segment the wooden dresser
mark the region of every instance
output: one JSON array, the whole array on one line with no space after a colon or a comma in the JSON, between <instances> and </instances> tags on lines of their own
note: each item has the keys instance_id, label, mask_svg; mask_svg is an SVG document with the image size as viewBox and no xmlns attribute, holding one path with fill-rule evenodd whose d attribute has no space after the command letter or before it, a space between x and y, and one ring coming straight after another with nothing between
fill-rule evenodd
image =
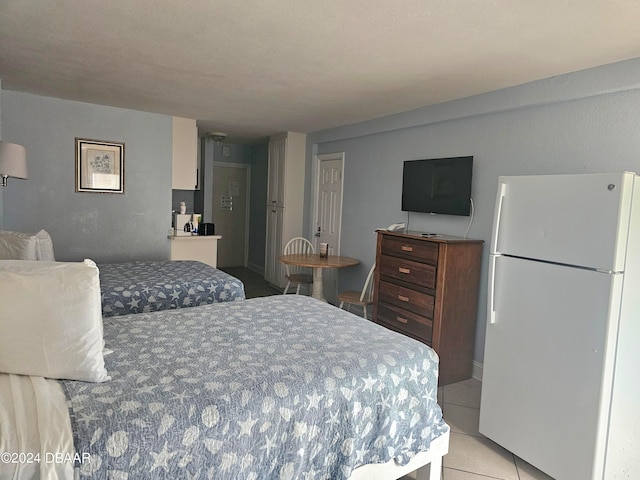
<instances>
[{"instance_id":1,"label":"wooden dresser","mask_svg":"<svg viewBox=\"0 0 640 480\"><path fill-rule=\"evenodd\" d=\"M439 384L444 385L471 378L476 326L479 279L483 241L447 236L422 236L420 232L398 232L378 231L376 262L373 319L376 323L414 338L433 347L440 357Z\"/></svg>"}]
</instances>

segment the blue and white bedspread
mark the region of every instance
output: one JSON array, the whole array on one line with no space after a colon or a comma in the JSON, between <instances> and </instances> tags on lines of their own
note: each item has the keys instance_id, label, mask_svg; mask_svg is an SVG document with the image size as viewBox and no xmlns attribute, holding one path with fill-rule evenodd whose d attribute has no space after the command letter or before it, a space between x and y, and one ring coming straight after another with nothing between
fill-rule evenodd
<instances>
[{"instance_id":1,"label":"blue and white bedspread","mask_svg":"<svg viewBox=\"0 0 640 480\"><path fill-rule=\"evenodd\" d=\"M69 402L76 452L90 455L90 460L76 466L81 475L104 479L214 479L218 480L309 479L344 479L359 465L397 459L402 465L418 452L428 449L431 441L448 430L436 401L438 356L425 345L325 303L306 296L288 295L104 319L105 346L115 351L104 358L112 380L105 383L61 382Z\"/></svg>"},{"instance_id":2,"label":"blue and white bedspread","mask_svg":"<svg viewBox=\"0 0 640 480\"><path fill-rule=\"evenodd\" d=\"M195 261L135 261L123 263L99 265L103 315L107 317L162 310L196 306L212 303L232 301L245 299L244 284L238 279L209 265Z\"/></svg>"}]
</instances>

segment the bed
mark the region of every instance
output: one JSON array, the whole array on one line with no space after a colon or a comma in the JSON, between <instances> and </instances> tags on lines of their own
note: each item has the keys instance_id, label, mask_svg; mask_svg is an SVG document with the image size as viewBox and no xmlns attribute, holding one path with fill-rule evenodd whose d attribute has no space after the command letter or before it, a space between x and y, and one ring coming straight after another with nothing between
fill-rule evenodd
<instances>
[{"instance_id":1,"label":"bed","mask_svg":"<svg viewBox=\"0 0 640 480\"><path fill-rule=\"evenodd\" d=\"M102 305L103 315L107 317L162 310L197 306L210 303L245 300L244 284L240 280L220 270L201 262L200 261L138 261L109 264L99 264Z\"/></svg>"},{"instance_id":2,"label":"bed","mask_svg":"<svg viewBox=\"0 0 640 480\"><path fill-rule=\"evenodd\" d=\"M428 346L308 296L287 295L205 305L201 307L101 318L98 345L105 361L89 381L44 379L40 376L15 375L0 353L0 396L0 451L23 453L0 463L0 479L22 468L16 478L32 478L38 469L44 478L173 479L177 478L254 479L395 479L420 467L423 478L440 479L442 456L448 452L449 430L437 402L437 355ZM2 275L0 281L7 289L16 281ZM12 349L10 340L0 340L0 351ZM18 325L32 321L28 311ZM7 305L5 313L19 312Z\"/></svg>"}]
</instances>

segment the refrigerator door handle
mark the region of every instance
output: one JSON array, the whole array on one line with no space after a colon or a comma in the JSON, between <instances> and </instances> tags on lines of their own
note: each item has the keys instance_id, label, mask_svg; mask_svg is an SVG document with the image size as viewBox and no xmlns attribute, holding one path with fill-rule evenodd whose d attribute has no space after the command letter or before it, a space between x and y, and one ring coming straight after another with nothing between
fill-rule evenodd
<instances>
[{"instance_id":1,"label":"refrigerator door handle","mask_svg":"<svg viewBox=\"0 0 640 480\"><path fill-rule=\"evenodd\" d=\"M506 183L501 182L498 191L494 215L494 222L492 240L491 248L490 252L494 253L498 253L497 249L498 237L500 230L501 215L503 203L506 192Z\"/></svg>"},{"instance_id":2,"label":"refrigerator door handle","mask_svg":"<svg viewBox=\"0 0 640 480\"><path fill-rule=\"evenodd\" d=\"M496 263L497 256L490 253L489 258L489 265L488 294L488 308L489 324L494 324L496 320L495 303L495 285Z\"/></svg>"}]
</instances>

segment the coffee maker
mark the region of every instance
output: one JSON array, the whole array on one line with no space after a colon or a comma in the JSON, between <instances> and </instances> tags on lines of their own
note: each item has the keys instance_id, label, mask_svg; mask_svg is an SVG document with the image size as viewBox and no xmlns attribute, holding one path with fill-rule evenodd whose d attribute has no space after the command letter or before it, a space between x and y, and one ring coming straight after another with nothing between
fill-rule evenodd
<instances>
[{"instance_id":1,"label":"coffee maker","mask_svg":"<svg viewBox=\"0 0 640 480\"><path fill-rule=\"evenodd\" d=\"M173 220L173 225L176 236L183 236L192 235L191 229L192 215L190 214L186 214L174 213Z\"/></svg>"}]
</instances>

